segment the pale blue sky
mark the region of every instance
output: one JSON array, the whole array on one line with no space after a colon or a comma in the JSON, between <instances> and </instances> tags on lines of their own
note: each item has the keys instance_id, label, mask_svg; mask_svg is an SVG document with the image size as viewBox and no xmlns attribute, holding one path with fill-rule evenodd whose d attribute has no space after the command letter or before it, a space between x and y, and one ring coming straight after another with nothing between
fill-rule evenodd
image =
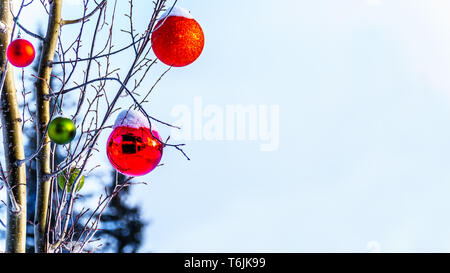
<instances>
[{"instance_id":1,"label":"pale blue sky","mask_svg":"<svg viewBox=\"0 0 450 273\"><path fill-rule=\"evenodd\" d=\"M205 50L194 65L170 71L152 95L150 103L144 107L163 120L172 121L171 110L177 104L192 106L194 97L200 96L205 104L227 105L244 104L280 105L280 147L276 152L261 152L256 141L188 141L186 150L193 160L188 162L175 150L166 148L163 160L165 165L142 179L151 183L147 186L136 186L133 191L132 200L142 205L145 219L151 220L142 251L166 252L255 251L295 252L312 251L369 251L368 243L375 240L382 251L450 251L450 222L446 216L450 208L450 128L450 50L450 2L442 0L292 0L282 1L252 0L179 0L178 5L189 10L203 27L206 39ZM149 1L135 0L136 28L142 30L146 25L151 9ZM145 83L149 87L165 68L161 63ZM76 17L78 5L68 5L64 11L66 17ZM126 34L116 34L117 49L128 43ZM133 53L129 51L116 57L115 61L125 64ZM119 15L128 11L126 1L118 2ZM23 21L32 29L38 19L29 17ZM118 23L126 27L127 21L118 15ZM106 156L101 153L97 156L107 166ZM73 35L69 26L62 35ZM158 125L165 136L170 131ZM111 83L111 93L118 89ZM106 142L107 132L100 141Z\"/></svg>"}]
</instances>

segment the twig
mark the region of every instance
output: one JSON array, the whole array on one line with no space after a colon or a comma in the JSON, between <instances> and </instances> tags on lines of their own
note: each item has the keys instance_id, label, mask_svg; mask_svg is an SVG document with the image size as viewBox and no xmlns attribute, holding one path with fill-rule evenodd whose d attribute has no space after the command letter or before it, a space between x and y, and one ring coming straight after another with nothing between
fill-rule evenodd
<instances>
[{"instance_id":1,"label":"twig","mask_svg":"<svg viewBox=\"0 0 450 273\"><path fill-rule=\"evenodd\" d=\"M106 5L107 1L108 0L104 0L99 4L98 4L94 10L85 16L82 17L77 19L71 20L62 20L62 25L66 25L78 23L86 20L92 16L94 14L101 8L102 8Z\"/></svg>"}]
</instances>

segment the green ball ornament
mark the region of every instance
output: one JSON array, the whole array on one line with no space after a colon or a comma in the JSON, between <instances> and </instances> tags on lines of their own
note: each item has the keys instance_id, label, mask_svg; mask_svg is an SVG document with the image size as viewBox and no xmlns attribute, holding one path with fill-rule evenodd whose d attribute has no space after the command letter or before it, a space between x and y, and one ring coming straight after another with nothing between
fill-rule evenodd
<instances>
[{"instance_id":1,"label":"green ball ornament","mask_svg":"<svg viewBox=\"0 0 450 273\"><path fill-rule=\"evenodd\" d=\"M61 145L66 144L72 141L75 137L76 133L76 129L74 124L72 120L67 118L59 117L54 119L53 119L49 125L48 132L48 134L51 140L56 143Z\"/></svg>"},{"instance_id":2,"label":"green ball ornament","mask_svg":"<svg viewBox=\"0 0 450 273\"><path fill-rule=\"evenodd\" d=\"M76 168L71 168L70 172L70 176L69 177L68 170L63 171L59 176L58 174L58 184L61 190L63 190L65 186L67 180L67 192L71 192L72 191L72 187L75 181L75 180L80 172L80 170ZM83 187L84 183L84 177L82 174L79 182L75 191L76 192L78 192Z\"/></svg>"}]
</instances>

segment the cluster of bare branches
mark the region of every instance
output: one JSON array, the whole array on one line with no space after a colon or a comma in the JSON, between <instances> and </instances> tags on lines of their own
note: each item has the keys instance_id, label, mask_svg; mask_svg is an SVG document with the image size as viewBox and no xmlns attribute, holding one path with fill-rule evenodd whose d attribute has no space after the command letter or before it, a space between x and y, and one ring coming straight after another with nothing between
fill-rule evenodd
<instances>
[{"instance_id":1,"label":"cluster of bare branches","mask_svg":"<svg viewBox=\"0 0 450 273\"><path fill-rule=\"evenodd\" d=\"M2 126L4 130L6 166L0 165L0 178L8 194L8 218L7 233L7 252L24 252L24 221L26 206L24 170L27 163L35 159L37 168L37 187L34 225L35 252L76 252L95 251L96 246L91 246L98 240L94 237L98 230L102 213L114 197L124 188L133 184L130 178L121 184L116 183L113 192L106 190L99 198L95 208L84 208L74 216L74 204L78 200L77 187L84 173L92 172L97 166L87 171L89 161L95 153L101 151L98 147L98 139L103 131L112 127L107 123L118 109L117 102L121 100L130 99L129 109L134 108L143 113L151 125L153 121L167 126L177 128L148 114L144 109L151 93L170 68L161 74L150 88L145 88L142 83L158 60L152 57L151 36L159 15L164 9L172 9L177 1L168 6L167 0L155 0L152 4L153 11L149 17L147 27L141 31L136 30L133 15L133 0L129 0L129 9L125 15L129 21L129 28L121 31L129 35L129 44L120 49L114 48L114 34L116 33L117 1L109 1L83 0L83 14L77 19L65 19L61 18L62 0L40 0L42 11L48 15L48 22L46 34L42 35L31 32L26 26L20 23L20 12L29 6L34 0L21 0L20 6L14 14L12 7L12 0L1 0L2 15L0 19L8 28L4 35L0 35L0 42L5 48L14 37L17 28L40 42L42 46L37 74L31 74L35 90L35 100L31 100L31 92L26 88L24 69L21 76L23 105L21 110L17 103L17 98L11 98L15 92L13 71L3 53L0 57L0 62L3 66L1 82L2 90ZM55 157L57 146L48 139L48 124L55 117L66 113L68 108L73 113L69 116L77 126L77 139L63 147L66 158L60 162L56 162ZM28 152L29 156L25 158L23 150L22 132L25 126L30 126L35 129L37 138L37 147L35 151ZM58 189L57 176L74 167L80 170L71 188L67 192L67 182L63 190ZM117 66L112 61L112 56L128 50L133 57L124 72L124 64ZM71 43L62 38L65 26L77 24L78 32L70 32ZM182 144L171 144L168 139L162 143L167 147L172 147L179 151L188 159ZM83 39L89 40L88 55L83 55ZM75 232L74 227L77 223L83 226L82 232ZM12 108L17 110L14 116L7 114ZM7 134L11 129L17 132L9 138ZM58 82L56 88L50 85L51 80ZM9 155L7 150L20 151ZM30 110L35 104L35 111ZM116 91L110 92L113 87ZM9 107L7 112L5 105ZM21 130L17 130L17 124Z\"/></svg>"}]
</instances>

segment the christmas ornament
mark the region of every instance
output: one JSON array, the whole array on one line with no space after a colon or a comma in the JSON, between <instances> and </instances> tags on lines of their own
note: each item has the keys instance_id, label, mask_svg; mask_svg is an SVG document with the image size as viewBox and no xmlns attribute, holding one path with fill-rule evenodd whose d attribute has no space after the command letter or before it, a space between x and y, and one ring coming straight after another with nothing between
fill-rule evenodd
<instances>
[{"instance_id":1,"label":"christmas ornament","mask_svg":"<svg viewBox=\"0 0 450 273\"><path fill-rule=\"evenodd\" d=\"M76 129L74 124L72 120L67 118L59 117L51 121L49 125L48 132L48 134L51 140L56 143L61 145L66 144L73 140L76 134Z\"/></svg>"},{"instance_id":2,"label":"christmas ornament","mask_svg":"<svg viewBox=\"0 0 450 273\"><path fill-rule=\"evenodd\" d=\"M158 59L169 66L180 67L188 65L194 62L200 55L204 46L204 34L200 26L195 19L191 16L189 12L184 9L175 7L170 12L170 8L158 21L153 31L151 39L153 50Z\"/></svg>"},{"instance_id":3,"label":"christmas ornament","mask_svg":"<svg viewBox=\"0 0 450 273\"><path fill-rule=\"evenodd\" d=\"M147 118L139 112L130 110L125 110L120 113L115 122L112 133L109 137L106 150L108 158L113 167L119 172L125 175L132 176L141 176L149 173L158 165L161 159L163 151L163 145L160 140L159 134L154 130L150 131L150 126Z\"/></svg>"},{"instance_id":4,"label":"christmas ornament","mask_svg":"<svg viewBox=\"0 0 450 273\"><path fill-rule=\"evenodd\" d=\"M69 171L67 169L63 171L59 176L58 174L58 184L61 190L64 190L64 188L67 182L67 192L71 192L72 191L72 187L75 181L75 180L80 172L80 170L76 168L71 168L69 176ZM84 183L84 177L82 174L81 177L75 190L75 192L78 192L83 187Z\"/></svg>"},{"instance_id":5,"label":"christmas ornament","mask_svg":"<svg viewBox=\"0 0 450 273\"><path fill-rule=\"evenodd\" d=\"M33 61L35 57L35 50L33 46L28 40L22 39L16 39L10 43L7 49L7 57L10 63L15 66L18 67L25 67L31 64Z\"/></svg>"}]
</instances>

